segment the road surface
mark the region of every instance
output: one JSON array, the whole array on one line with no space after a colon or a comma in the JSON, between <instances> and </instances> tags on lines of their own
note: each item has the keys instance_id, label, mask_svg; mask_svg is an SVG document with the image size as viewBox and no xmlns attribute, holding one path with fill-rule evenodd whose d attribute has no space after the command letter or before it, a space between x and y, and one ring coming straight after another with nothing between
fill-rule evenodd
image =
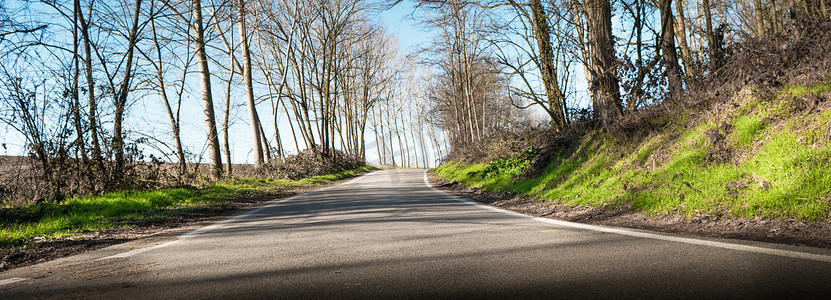
<instances>
[{"instance_id":1,"label":"road surface","mask_svg":"<svg viewBox=\"0 0 831 300\"><path fill-rule=\"evenodd\" d=\"M270 298L274 299L391 298L639 298L806 298L831 299L831 254L829 250L670 235L569 223L529 217L467 202L428 187L424 170L384 170L366 175L345 183L285 199L272 201L258 208L244 211L222 222L180 235L157 236L32 266L0 273L0 299L35 298L163 299L168 298Z\"/></svg>"}]
</instances>

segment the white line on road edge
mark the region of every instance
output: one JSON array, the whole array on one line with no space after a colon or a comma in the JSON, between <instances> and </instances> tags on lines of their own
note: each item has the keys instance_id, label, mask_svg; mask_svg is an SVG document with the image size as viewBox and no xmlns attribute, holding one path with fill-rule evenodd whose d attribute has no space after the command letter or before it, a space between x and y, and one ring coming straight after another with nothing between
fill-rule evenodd
<instances>
[{"instance_id":1,"label":"white line on road edge","mask_svg":"<svg viewBox=\"0 0 831 300\"><path fill-rule=\"evenodd\" d=\"M688 244L705 246L735 250L802 259L831 263L831 256L818 254L754 246L723 242L657 234L653 233L634 231L624 229L598 226L531 216L475 202L458 197L437 189L429 183L426 170L423 178L426 185L433 190L441 193L459 202L492 211L514 216L527 218L539 222L547 223L555 225L623 235L644 238L684 243Z\"/></svg>"},{"instance_id":2,"label":"white line on road edge","mask_svg":"<svg viewBox=\"0 0 831 300\"><path fill-rule=\"evenodd\" d=\"M221 226L262 210L269 206L291 200L300 195L296 195L291 197L268 203L261 207L254 209L245 212L231 217L208 226L202 227L186 233L182 235L177 239L172 241L157 245L133 250L93 260L96 261L120 258L125 258L149 251L166 247L173 245L181 241L198 236L199 235L221 227Z\"/></svg>"},{"instance_id":3,"label":"white line on road edge","mask_svg":"<svg viewBox=\"0 0 831 300\"><path fill-rule=\"evenodd\" d=\"M314 193L327 190L338 186L350 184L356 182L368 174L365 174L358 177L339 184L325 187L290 197L267 203L262 206L231 217L208 226L196 229L182 235L176 240L153 246L133 250L110 256L95 259L92 261L96 261L120 258L125 258L149 251L166 247L173 245L181 241L195 237L199 235L221 227L226 224L240 219L252 214L256 213L273 205L289 201L301 196L305 196Z\"/></svg>"},{"instance_id":4,"label":"white line on road edge","mask_svg":"<svg viewBox=\"0 0 831 300\"><path fill-rule=\"evenodd\" d=\"M0 280L0 286L5 285L11 284L23 281L28 280L28 278L24 278L12 277L14 278L3 279L5 280Z\"/></svg>"}]
</instances>

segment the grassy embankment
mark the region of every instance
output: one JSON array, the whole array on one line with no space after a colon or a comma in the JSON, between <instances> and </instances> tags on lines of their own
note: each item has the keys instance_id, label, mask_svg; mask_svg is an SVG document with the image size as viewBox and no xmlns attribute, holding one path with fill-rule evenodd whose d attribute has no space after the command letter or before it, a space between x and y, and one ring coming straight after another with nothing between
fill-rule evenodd
<instances>
[{"instance_id":1,"label":"grassy embankment","mask_svg":"<svg viewBox=\"0 0 831 300\"><path fill-rule=\"evenodd\" d=\"M99 231L117 227L129 227L133 224L146 224L162 221L167 217L195 210L221 206L235 196L252 193L265 193L271 191L319 185L351 177L364 172L378 169L375 167L368 166L338 173L295 180L264 178L231 179L215 183L200 189L169 188L152 191L123 191L110 193L100 196L72 198L57 204L42 204L19 208L6 208L2 215L10 216L0 220L0 245L13 245L26 243L36 237L52 238L77 234L92 231Z\"/></svg>"},{"instance_id":2,"label":"grassy embankment","mask_svg":"<svg viewBox=\"0 0 831 300\"><path fill-rule=\"evenodd\" d=\"M490 191L527 195L536 201L551 201L571 206L626 207L652 215L673 213L689 217L696 216L784 219L823 221L831 220L831 102L831 83L826 81L809 87L793 86L780 89L768 97L756 97L748 89L734 97L732 103L723 104L717 109L683 112L673 117L649 121L655 129L639 141L627 141L613 134L588 131L570 149L558 149L541 175L531 178L521 176L538 150L532 148L517 157L480 164L447 163L437 168L436 173L443 178Z\"/></svg>"}]
</instances>

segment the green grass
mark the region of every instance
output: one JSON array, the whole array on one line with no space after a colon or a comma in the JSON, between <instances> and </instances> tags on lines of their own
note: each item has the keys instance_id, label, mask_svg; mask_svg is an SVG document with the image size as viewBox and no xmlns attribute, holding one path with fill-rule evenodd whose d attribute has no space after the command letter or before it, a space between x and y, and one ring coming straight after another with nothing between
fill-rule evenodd
<instances>
[{"instance_id":1,"label":"green grass","mask_svg":"<svg viewBox=\"0 0 831 300\"><path fill-rule=\"evenodd\" d=\"M746 145L753 141L756 134L763 130L765 126L760 119L754 116L745 115L736 119L735 124L735 138L741 145Z\"/></svg>"},{"instance_id":2,"label":"green grass","mask_svg":"<svg viewBox=\"0 0 831 300\"><path fill-rule=\"evenodd\" d=\"M25 243L36 237L52 238L77 234L92 231L100 231L118 227L130 227L134 224L146 224L161 221L170 216L193 210L207 208L225 203L232 197L248 193L262 193L275 190L312 186L331 182L354 176L363 172L378 169L372 166L368 166L339 173L294 180L263 178L230 179L216 183L200 189L189 189L175 188L150 191L120 191L98 196L68 199L60 203L35 205L17 208L4 208L3 216L13 216L0 221L0 245L17 245Z\"/></svg>"},{"instance_id":3,"label":"green grass","mask_svg":"<svg viewBox=\"0 0 831 300\"><path fill-rule=\"evenodd\" d=\"M490 164L465 165L454 161L436 168L436 173L446 179L496 192L506 192L528 196L536 201L552 201L572 206L587 205L598 207L628 206L648 214L678 214L686 216L703 216L748 218L793 219L815 221L831 220L831 143L825 133L831 112L819 111L807 116L782 110L791 99L780 99L771 103L755 102L759 109L737 108L731 122L735 126L726 144L741 156L737 163L726 162L716 163L707 161L707 151L712 147L705 134L719 123L712 120L703 120L685 126L679 125L664 129L655 136L629 147L626 142L601 134L586 135L574 149L563 149L553 157L542 174L533 178L520 178L516 169L493 169ZM783 89L790 97L801 97L809 93L831 93L831 84L820 84L807 88L791 87ZM651 159L659 151L670 158L652 168ZM773 111L778 118L767 124L761 121ZM494 170L482 177L482 173L489 168Z\"/></svg>"}]
</instances>

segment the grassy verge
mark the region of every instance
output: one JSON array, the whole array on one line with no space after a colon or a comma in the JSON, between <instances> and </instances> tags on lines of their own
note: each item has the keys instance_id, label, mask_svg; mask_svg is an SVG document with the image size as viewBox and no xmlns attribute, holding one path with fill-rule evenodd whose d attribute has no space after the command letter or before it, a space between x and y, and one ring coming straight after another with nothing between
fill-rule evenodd
<instances>
[{"instance_id":1,"label":"grassy verge","mask_svg":"<svg viewBox=\"0 0 831 300\"><path fill-rule=\"evenodd\" d=\"M92 231L101 231L116 227L130 227L134 224L145 224L161 221L170 216L184 213L190 210L201 209L222 205L232 197L250 193L265 193L271 191L319 185L351 177L364 172L377 169L376 167L368 166L339 173L294 180L263 178L229 179L198 189L173 188L150 191L120 191L94 197L72 198L57 204L42 204L16 208L6 208L0 211L4 217L0 222L0 245L20 245L37 237L50 238L66 236Z\"/></svg>"},{"instance_id":2,"label":"grassy verge","mask_svg":"<svg viewBox=\"0 0 831 300\"><path fill-rule=\"evenodd\" d=\"M765 100L749 95L736 101L735 109L713 116L693 120L681 115L639 141L628 141L623 137L597 132L585 134L574 147L554 154L542 174L531 179L518 176L534 157L531 149L514 158L479 164L447 163L437 168L436 173L443 178L490 191L526 195L537 201L551 201L572 206L584 205L609 208L627 206L648 214L678 214L690 217L694 216L784 219L828 221L831 217L831 110L805 104L811 95L829 94L831 83L821 83L810 87L787 87Z\"/></svg>"}]
</instances>

